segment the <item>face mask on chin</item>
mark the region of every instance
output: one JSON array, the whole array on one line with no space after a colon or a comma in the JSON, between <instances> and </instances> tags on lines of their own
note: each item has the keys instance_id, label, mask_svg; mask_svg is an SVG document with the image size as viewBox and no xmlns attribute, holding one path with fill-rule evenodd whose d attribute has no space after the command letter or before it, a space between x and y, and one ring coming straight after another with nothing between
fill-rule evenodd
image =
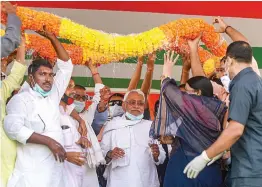
<instances>
[{"instance_id":1,"label":"face mask on chin","mask_svg":"<svg viewBox=\"0 0 262 187\"><path fill-rule=\"evenodd\" d=\"M127 113L126 111L125 116L132 121L135 121L142 120L144 116L145 115L141 114L137 116L135 116L131 114L128 112Z\"/></svg>"},{"instance_id":2,"label":"face mask on chin","mask_svg":"<svg viewBox=\"0 0 262 187\"><path fill-rule=\"evenodd\" d=\"M109 109L109 113L110 117L114 117L123 115L124 114L124 110L123 110L122 106L120 106L116 104L114 106L110 106Z\"/></svg>"},{"instance_id":3,"label":"face mask on chin","mask_svg":"<svg viewBox=\"0 0 262 187\"><path fill-rule=\"evenodd\" d=\"M229 86L231 81L228 75L226 75L220 78L223 85L227 92L229 92Z\"/></svg>"},{"instance_id":4,"label":"face mask on chin","mask_svg":"<svg viewBox=\"0 0 262 187\"><path fill-rule=\"evenodd\" d=\"M82 102L74 100L75 109L74 107L74 109L79 113L80 113L84 110L85 106L85 102Z\"/></svg>"}]
</instances>

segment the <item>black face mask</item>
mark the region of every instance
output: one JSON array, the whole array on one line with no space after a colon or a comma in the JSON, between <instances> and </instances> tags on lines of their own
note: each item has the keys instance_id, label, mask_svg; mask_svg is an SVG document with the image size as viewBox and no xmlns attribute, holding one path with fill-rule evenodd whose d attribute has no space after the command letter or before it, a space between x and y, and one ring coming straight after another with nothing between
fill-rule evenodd
<instances>
[{"instance_id":1,"label":"black face mask","mask_svg":"<svg viewBox=\"0 0 262 187\"><path fill-rule=\"evenodd\" d=\"M67 104L67 105L71 105L74 101L73 99L65 94L64 94L61 100Z\"/></svg>"}]
</instances>

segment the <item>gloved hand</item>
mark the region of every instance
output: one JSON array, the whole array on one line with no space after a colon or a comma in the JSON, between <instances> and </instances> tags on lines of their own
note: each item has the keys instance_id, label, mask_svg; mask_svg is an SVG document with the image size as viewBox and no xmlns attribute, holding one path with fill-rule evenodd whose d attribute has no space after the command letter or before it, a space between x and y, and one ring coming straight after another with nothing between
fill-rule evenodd
<instances>
[{"instance_id":1,"label":"gloved hand","mask_svg":"<svg viewBox=\"0 0 262 187\"><path fill-rule=\"evenodd\" d=\"M209 159L205 151L203 151L202 154L196 157L186 166L184 170L184 174L187 174L187 177L191 179L196 178L201 171L206 167L207 163L211 161L210 157Z\"/></svg>"},{"instance_id":2,"label":"gloved hand","mask_svg":"<svg viewBox=\"0 0 262 187\"><path fill-rule=\"evenodd\" d=\"M226 154L227 151L225 151L221 153L213 158L207 165L208 166L212 164L218 160L225 154Z\"/></svg>"}]
</instances>

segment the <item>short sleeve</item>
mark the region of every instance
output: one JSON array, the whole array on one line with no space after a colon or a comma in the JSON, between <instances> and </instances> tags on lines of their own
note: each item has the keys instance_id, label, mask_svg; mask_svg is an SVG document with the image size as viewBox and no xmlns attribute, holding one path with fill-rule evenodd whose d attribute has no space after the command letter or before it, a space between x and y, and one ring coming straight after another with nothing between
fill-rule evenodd
<instances>
[{"instance_id":1,"label":"short sleeve","mask_svg":"<svg viewBox=\"0 0 262 187\"><path fill-rule=\"evenodd\" d=\"M228 121L233 120L242 124L242 125L246 125L252 104L252 95L250 91L247 87L235 85L237 86L232 89L229 99L230 97L229 112Z\"/></svg>"}]
</instances>

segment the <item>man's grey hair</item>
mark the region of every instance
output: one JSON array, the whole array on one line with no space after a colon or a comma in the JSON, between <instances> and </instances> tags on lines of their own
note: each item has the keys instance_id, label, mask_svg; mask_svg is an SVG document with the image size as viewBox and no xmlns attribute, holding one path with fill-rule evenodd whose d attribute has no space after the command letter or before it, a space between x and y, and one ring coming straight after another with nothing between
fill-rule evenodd
<instances>
[{"instance_id":1,"label":"man's grey hair","mask_svg":"<svg viewBox=\"0 0 262 187\"><path fill-rule=\"evenodd\" d=\"M140 94L138 95L142 95L143 96L143 100L145 103L145 95L144 94L141 90L137 89L133 89L135 90L131 90L127 92L124 96L123 102L124 100L124 103L127 99L129 94L134 92Z\"/></svg>"}]
</instances>

